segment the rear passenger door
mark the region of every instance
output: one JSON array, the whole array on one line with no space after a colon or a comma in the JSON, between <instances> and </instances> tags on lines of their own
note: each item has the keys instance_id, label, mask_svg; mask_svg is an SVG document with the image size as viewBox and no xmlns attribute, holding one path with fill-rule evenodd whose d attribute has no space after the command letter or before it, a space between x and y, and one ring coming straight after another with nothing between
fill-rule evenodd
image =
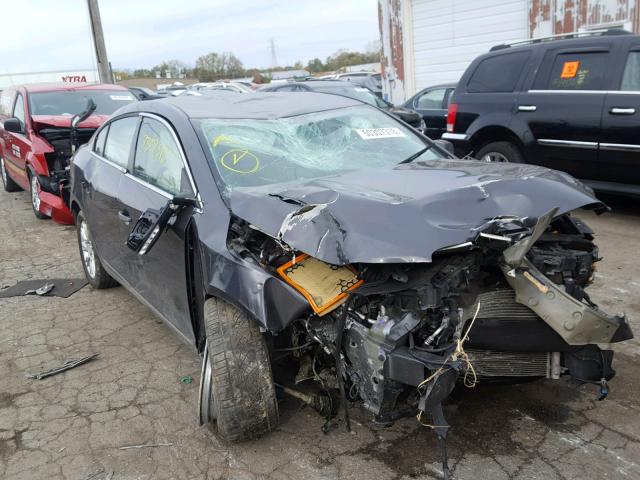
<instances>
[{"instance_id":1,"label":"rear passenger door","mask_svg":"<svg viewBox=\"0 0 640 480\"><path fill-rule=\"evenodd\" d=\"M536 77L528 90L521 93L518 98L515 124L522 126L522 136L528 140L527 162L567 172L581 179L598 179L598 145L601 133L601 119L608 81L607 75L610 67L610 53L608 44L593 47L569 49L549 49L544 55Z\"/></svg>"},{"instance_id":2,"label":"rear passenger door","mask_svg":"<svg viewBox=\"0 0 640 480\"><path fill-rule=\"evenodd\" d=\"M178 194L196 196L196 189L178 138L170 124L162 118L151 114L141 114L142 118L133 156L127 173L123 178L119 190L120 208L119 212L121 239L120 244L121 254L125 261L124 269L120 273L138 295L189 340L194 341L190 315L187 287L185 234L193 212L193 208L184 208L170 223L166 232L162 233L152 249L146 255L140 255L125 246L126 240L137 220L148 209L159 211L165 207L168 201Z\"/></svg>"},{"instance_id":3,"label":"rear passenger door","mask_svg":"<svg viewBox=\"0 0 640 480\"><path fill-rule=\"evenodd\" d=\"M439 139L446 130L447 110L448 106L447 102L448 92L448 88L435 88L424 92L413 100L413 104L408 106L421 114L426 125L425 135L432 139Z\"/></svg>"},{"instance_id":4,"label":"rear passenger door","mask_svg":"<svg viewBox=\"0 0 640 480\"><path fill-rule=\"evenodd\" d=\"M603 125L599 156L599 180L606 182L616 182L640 186L640 41L636 36L630 42L619 57L625 58L616 76L618 80L614 88L606 96L603 114Z\"/></svg>"},{"instance_id":5,"label":"rear passenger door","mask_svg":"<svg viewBox=\"0 0 640 480\"><path fill-rule=\"evenodd\" d=\"M83 168L83 178L81 183L82 195L81 205L93 236L100 257L110 268L118 273L124 268L124 260L121 254L121 242L118 193L122 179L127 171L133 144L139 121L139 117L135 115L115 119L104 126L99 132L93 145L88 163Z\"/></svg>"}]
</instances>

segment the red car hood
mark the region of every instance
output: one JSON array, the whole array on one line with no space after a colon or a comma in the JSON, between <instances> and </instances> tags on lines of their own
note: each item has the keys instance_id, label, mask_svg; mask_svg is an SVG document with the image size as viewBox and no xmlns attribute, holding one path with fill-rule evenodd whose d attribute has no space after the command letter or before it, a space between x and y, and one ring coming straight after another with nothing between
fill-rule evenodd
<instances>
[{"instance_id":1,"label":"red car hood","mask_svg":"<svg viewBox=\"0 0 640 480\"><path fill-rule=\"evenodd\" d=\"M62 128L70 128L71 124L72 115L33 115L32 117L33 126L35 130L39 130L43 128L51 127ZM108 118L108 115L96 115L94 114L79 124L79 128L92 128L96 129L102 125Z\"/></svg>"}]
</instances>

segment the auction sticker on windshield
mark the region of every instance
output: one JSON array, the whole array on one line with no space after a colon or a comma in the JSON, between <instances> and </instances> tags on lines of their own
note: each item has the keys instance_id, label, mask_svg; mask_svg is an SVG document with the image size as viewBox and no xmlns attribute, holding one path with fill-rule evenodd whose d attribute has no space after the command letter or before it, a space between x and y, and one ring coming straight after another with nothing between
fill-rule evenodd
<instances>
[{"instance_id":1,"label":"auction sticker on windshield","mask_svg":"<svg viewBox=\"0 0 640 480\"><path fill-rule=\"evenodd\" d=\"M365 140L384 138L396 138L407 137L399 128L391 127L387 127L385 128L378 128L360 129L356 129L356 131L361 138Z\"/></svg>"},{"instance_id":2,"label":"auction sticker on windshield","mask_svg":"<svg viewBox=\"0 0 640 480\"><path fill-rule=\"evenodd\" d=\"M134 99L130 96L126 95L110 95L110 98L115 101L130 101Z\"/></svg>"}]
</instances>

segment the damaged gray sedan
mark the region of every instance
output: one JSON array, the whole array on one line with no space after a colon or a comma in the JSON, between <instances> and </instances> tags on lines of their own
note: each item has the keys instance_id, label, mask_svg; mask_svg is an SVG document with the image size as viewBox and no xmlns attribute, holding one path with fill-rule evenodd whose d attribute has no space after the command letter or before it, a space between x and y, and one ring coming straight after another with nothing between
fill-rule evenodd
<instances>
[{"instance_id":1,"label":"damaged gray sedan","mask_svg":"<svg viewBox=\"0 0 640 480\"><path fill-rule=\"evenodd\" d=\"M567 377L578 383L595 383L603 398L613 375L611 350L598 347L633 338L626 317L601 311L586 292L599 257L592 230L570 213L578 207L606 211L589 189L566 174L529 165L491 164L457 159L386 113L352 99L313 93L258 93L250 97L180 98L131 104L118 111L74 157L72 165L72 201L84 270L96 289L122 284L156 313L203 356L198 416L227 440L238 441L264 435L278 426L277 394L291 394L314 406L332 421L339 414L348 428L348 405L361 402L378 424L388 425L403 415L416 415L443 439L448 431L441 405L457 384Z\"/></svg>"}]
</instances>

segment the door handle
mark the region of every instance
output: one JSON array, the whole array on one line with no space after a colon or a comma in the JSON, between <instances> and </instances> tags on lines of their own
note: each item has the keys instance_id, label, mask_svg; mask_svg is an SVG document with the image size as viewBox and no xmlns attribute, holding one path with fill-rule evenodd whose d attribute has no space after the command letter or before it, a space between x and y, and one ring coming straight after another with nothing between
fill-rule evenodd
<instances>
[{"instance_id":1,"label":"door handle","mask_svg":"<svg viewBox=\"0 0 640 480\"><path fill-rule=\"evenodd\" d=\"M525 112L534 112L537 110L537 106L533 105L522 105L518 106L518 111Z\"/></svg>"},{"instance_id":2,"label":"door handle","mask_svg":"<svg viewBox=\"0 0 640 480\"><path fill-rule=\"evenodd\" d=\"M637 112L635 108L625 108L615 107L610 110L610 114L617 115L633 115Z\"/></svg>"},{"instance_id":3,"label":"door handle","mask_svg":"<svg viewBox=\"0 0 640 480\"><path fill-rule=\"evenodd\" d=\"M120 210L122 211L118 211L118 216L121 221L128 225L131 221L131 217L127 211L125 210Z\"/></svg>"}]
</instances>

